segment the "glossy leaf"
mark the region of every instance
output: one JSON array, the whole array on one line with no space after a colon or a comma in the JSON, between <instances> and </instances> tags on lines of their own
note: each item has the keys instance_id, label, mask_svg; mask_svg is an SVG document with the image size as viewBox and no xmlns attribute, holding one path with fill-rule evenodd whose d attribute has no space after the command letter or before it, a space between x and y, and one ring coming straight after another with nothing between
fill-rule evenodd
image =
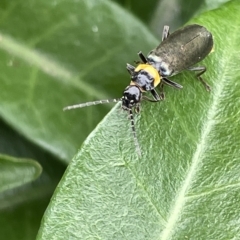
<instances>
[{"instance_id":1,"label":"glossy leaf","mask_svg":"<svg viewBox=\"0 0 240 240\"><path fill-rule=\"evenodd\" d=\"M4 155L0 155L0 193L6 190L11 189L17 187L34 180L41 174L42 170L41 166L35 161L28 159L19 159Z\"/></svg>"},{"instance_id":2,"label":"glossy leaf","mask_svg":"<svg viewBox=\"0 0 240 240\"><path fill-rule=\"evenodd\" d=\"M129 75L125 68L127 61L134 62L140 49L146 52L158 43L141 23L113 3L106 1L97 1L93 0L85 1L59 1L51 2L47 0L41 1L20 1L16 0L8 3L0 3L3 7L0 17L1 28L0 35L0 68L4 70L0 77L1 90L0 101L0 114L4 120L30 140L66 162L71 158L92 129L101 119L111 107L111 105L98 108L72 112L63 112L62 109L67 105L96 99L121 97L122 92L129 81ZM38 16L35 20L31 21L34 16ZM125 27L129 22L131 26ZM28 6L32 6L30 12Z\"/></svg>"},{"instance_id":3,"label":"glossy leaf","mask_svg":"<svg viewBox=\"0 0 240 240\"><path fill-rule=\"evenodd\" d=\"M129 0L113 0L123 6L126 9L130 11L140 19L147 24L148 24L153 17L153 13L154 13L156 8L157 8L158 3L162 1L156 0L147 1Z\"/></svg>"},{"instance_id":4,"label":"glossy leaf","mask_svg":"<svg viewBox=\"0 0 240 240\"><path fill-rule=\"evenodd\" d=\"M240 169L240 133L239 120L240 98L240 73L239 69L240 55L240 14L240 6L239 1L232 1L219 8L202 15L190 22L204 25L213 33L215 45L214 50L202 63L209 68L204 77L212 87L211 93L206 92L200 82L196 81L193 73L183 73L173 78L185 87L181 92L165 87L166 101L156 104L143 102L141 114L135 117L138 137L142 151L142 157L138 156L135 150L130 125L125 113L114 108L90 135L81 149L71 162L45 214L39 234L38 239L142 239L239 239L240 191L239 175Z\"/></svg>"},{"instance_id":5,"label":"glossy leaf","mask_svg":"<svg viewBox=\"0 0 240 240\"><path fill-rule=\"evenodd\" d=\"M12 240L19 239L30 240L35 239L43 214L50 200L51 196L65 169L63 165L49 154L28 141L22 136L17 133L12 129L1 121L0 122L0 151L4 161L0 161L1 165L1 169L0 182L5 190L0 193L0 239L5 239ZM41 172L41 168L43 171L36 181L37 174ZM25 159L36 159L36 161ZM28 178L32 175L32 179ZM34 170L36 174L34 176Z\"/></svg>"},{"instance_id":6,"label":"glossy leaf","mask_svg":"<svg viewBox=\"0 0 240 240\"><path fill-rule=\"evenodd\" d=\"M159 37L161 37L163 25L170 25L172 30L176 30L192 18L198 15L202 12L208 11L212 9L217 8L224 3L230 0L193 0L195 1L189 0L161 0L152 16L151 24L150 25L153 32Z\"/></svg>"},{"instance_id":7,"label":"glossy leaf","mask_svg":"<svg viewBox=\"0 0 240 240\"><path fill-rule=\"evenodd\" d=\"M0 123L0 152L18 158L29 158L36 159L43 167L43 173L38 180L18 188L10 189L0 194L0 239L20 239L29 240L34 239L40 220L53 191L64 170L64 165L68 163L88 134L112 106L103 106L99 108L73 112L63 112L62 108L67 105L88 100L121 96L123 90L129 82L129 76L125 68L126 62L134 62L137 58L137 53L140 49L146 52L158 43L145 27L123 9L110 2L89 0L83 1L65 1L59 0L55 1L41 0L32 1L4 0L0 2L0 66L1 70L0 79L1 90L0 101L0 112L1 118L5 124ZM7 127L11 127L11 133L5 131Z\"/></svg>"}]
</instances>

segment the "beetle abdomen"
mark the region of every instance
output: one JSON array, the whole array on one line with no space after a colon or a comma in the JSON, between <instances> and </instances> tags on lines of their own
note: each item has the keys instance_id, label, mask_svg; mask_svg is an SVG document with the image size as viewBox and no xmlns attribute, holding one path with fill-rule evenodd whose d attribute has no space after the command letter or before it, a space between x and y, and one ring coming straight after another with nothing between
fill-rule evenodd
<instances>
[{"instance_id":1,"label":"beetle abdomen","mask_svg":"<svg viewBox=\"0 0 240 240\"><path fill-rule=\"evenodd\" d=\"M181 71L190 67L197 63L203 59L209 54L212 49L213 45L213 40L212 35L205 27L195 24L189 25L172 33L164 40L163 40L159 46L150 52L147 58L151 65L153 65L159 72L163 76L171 76L176 74Z\"/></svg>"}]
</instances>

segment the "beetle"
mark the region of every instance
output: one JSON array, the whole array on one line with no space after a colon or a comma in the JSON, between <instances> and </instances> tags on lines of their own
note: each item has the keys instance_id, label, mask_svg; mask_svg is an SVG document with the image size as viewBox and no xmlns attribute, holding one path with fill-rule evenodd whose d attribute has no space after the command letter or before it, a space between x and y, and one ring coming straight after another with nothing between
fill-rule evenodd
<instances>
[{"instance_id":1,"label":"beetle","mask_svg":"<svg viewBox=\"0 0 240 240\"><path fill-rule=\"evenodd\" d=\"M141 155L140 149L136 134L133 115L133 108L138 114L140 110L140 101L145 100L152 102L158 102L164 98L163 87L165 85L169 85L176 88L181 89L183 86L169 79L168 78L184 70L196 71L200 72L196 76L204 85L207 91L210 91L210 86L202 79L201 75L206 71L206 67L202 66L194 67L195 64L202 60L212 51L213 45L213 38L211 33L204 27L196 24L192 24L184 27L170 34L169 31L169 26L163 26L162 42L145 57L141 50L138 54L141 61L137 62L137 67L127 63L126 67L131 77L131 81L124 91L121 98L101 100L83 103L65 107L64 110L68 110L72 109L113 102L122 102L122 108L127 111L130 119L135 145L138 153ZM155 88L160 85L161 90L161 94L159 95ZM153 98L150 98L143 94L145 92L150 92Z\"/></svg>"},{"instance_id":2,"label":"beetle","mask_svg":"<svg viewBox=\"0 0 240 240\"><path fill-rule=\"evenodd\" d=\"M167 78L175 75L184 70L199 71L199 72L196 76L202 83L207 91L211 90L210 86L203 80L201 76L206 70L206 66L193 66L197 63L204 59L213 49L213 38L211 33L203 26L197 24L194 24L183 27L169 35L169 26L163 26L162 42L145 57L142 52L137 53L142 61L137 67L127 64L127 69L131 76L132 81L136 83L138 86L142 86L143 91L150 91L153 97L153 101L158 101L161 99L155 90L155 86L166 84L176 88L181 88L183 87L179 84ZM156 76L155 71L157 71L161 79L161 82Z\"/></svg>"}]
</instances>

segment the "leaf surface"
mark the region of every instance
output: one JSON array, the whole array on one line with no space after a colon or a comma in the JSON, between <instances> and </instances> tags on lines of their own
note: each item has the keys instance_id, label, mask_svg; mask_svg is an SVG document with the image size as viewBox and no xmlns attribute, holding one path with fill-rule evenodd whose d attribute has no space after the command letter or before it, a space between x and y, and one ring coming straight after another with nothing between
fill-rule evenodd
<instances>
[{"instance_id":1,"label":"leaf surface","mask_svg":"<svg viewBox=\"0 0 240 240\"><path fill-rule=\"evenodd\" d=\"M240 129L239 125L240 107L240 38L239 34L240 28L240 6L239 1L232 1L219 8L206 13L191 21L205 26L214 36L214 51L201 63L209 68L203 76L212 87L211 93L206 92L201 84L197 81L193 73L183 73L173 78L185 87L180 91L165 87L166 101L156 104L143 102L141 114L135 116L137 133L142 152L142 158L137 155L134 146L130 125L125 113L118 110L119 105L111 111L90 135L70 164L46 212L37 239L139 239L240 239L239 230L240 188L239 174L240 170Z\"/></svg>"},{"instance_id":2,"label":"leaf surface","mask_svg":"<svg viewBox=\"0 0 240 240\"><path fill-rule=\"evenodd\" d=\"M15 129L33 142L50 152L65 162L71 158L92 129L103 117L112 105L108 105L95 109L83 109L83 111L63 112L62 110L66 105L98 99L121 97L122 92L129 81L129 75L125 68L126 61L135 62L138 50L147 51L158 43L142 24L113 3L106 1L56 1L52 4L47 0L33 2L29 0L24 2L15 0L11 3L2 3L3 8L0 20L1 25L0 38L0 68L4 70L0 77L1 90L0 101L0 116ZM30 24L26 24L34 15L38 18ZM30 12L28 6L32 6ZM11 18L7 21L9 14Z\"/></svg>"},{"instance_id":3,"label":"leaf surface","mask_svg":"<svg viewBox=\"0 0 240 240\"><path fill-rule=\"evenodd\" d=\"M26 159L19 159L15 158L5 155L0 155L0 193L6 190L17 187L34 180L41 174L42 170L41 166L35 161L34 160Z\"/></svg>"}]
</instances>

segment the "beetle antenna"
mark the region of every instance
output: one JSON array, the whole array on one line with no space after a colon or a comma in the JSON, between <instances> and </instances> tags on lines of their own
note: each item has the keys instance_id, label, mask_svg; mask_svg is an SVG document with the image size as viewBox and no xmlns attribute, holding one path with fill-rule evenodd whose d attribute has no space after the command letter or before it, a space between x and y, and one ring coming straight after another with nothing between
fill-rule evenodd
<instances>
[{"instance_id":1,"label":"beetle antenna","mask_svg":"<svg viewBox=\"0 0 240 240\"><path fill-rule=\"evenodd\" d=\"M69 106L63 108L64 112L65 110L69 110L73 109L86 107L94 105L109 103L118 102L123 100L120 98L116 98L118 99L111 99L101 100L89 102L83 103L78 104Z\"/></svg>"},{"instance_id":2,"label":"beetle antenna","mask_svg":"<svg viewBox=\"0 0 240 240\"><path fill-rule=\"evenodd\" d=\"M128 108L130 120L131 121L131 125L133 136L136 149L139 156L141 156L141 151L137 137L135 128L134 119L132 111L132 109Z\"/></svg>"}]
</instances>

